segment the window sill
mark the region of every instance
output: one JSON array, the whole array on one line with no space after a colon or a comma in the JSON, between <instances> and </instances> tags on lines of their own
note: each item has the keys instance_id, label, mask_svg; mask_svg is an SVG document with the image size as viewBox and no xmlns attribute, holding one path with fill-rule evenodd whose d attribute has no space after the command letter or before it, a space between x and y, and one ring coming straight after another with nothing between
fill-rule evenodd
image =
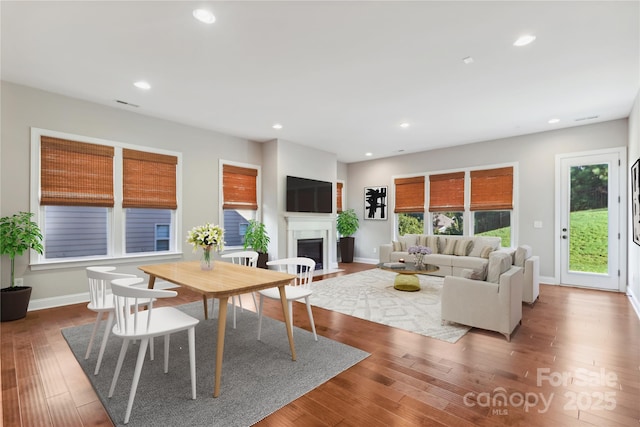
<instances>
[{"instance_id":1,"label":"window sill","mask_svg":"<svg viewBox=\"0 0 640 427\"><path fill-rule=\"evenodd\" d=\"M71 268L83 268L95 265L112 265L129 264L133 263L140 264L150 262L182 259L184 253L180 252L170 252L172 253L153 254L133 255L114 257L96 257L80 259L76 258L72 259L38 262L29 264L32 271L37 271L58 269Z\"/></svg>"}]
</instances>

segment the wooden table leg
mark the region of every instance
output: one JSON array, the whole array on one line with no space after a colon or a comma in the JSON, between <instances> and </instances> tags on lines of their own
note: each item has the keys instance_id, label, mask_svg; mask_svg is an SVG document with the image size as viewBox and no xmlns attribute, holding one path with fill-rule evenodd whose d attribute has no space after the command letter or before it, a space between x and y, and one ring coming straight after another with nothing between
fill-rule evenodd
<instances>
[{"instance_id":1,"label":"wooden table leg","mask_svg":"<svg viewBox=\"0 0 640 427\"><path fill-rule=\"evenodd\" d=\"M228 297L221 297L219 300L219 308L218 331L216 350L216 356L215 377L213 398L218 397L220 393L220 387L223 357L225 333L228 301Z\"/></svg>"},{"instance_id":2,"label":"wooden table leg","mask_svg":"<svg viewBox=\"0 0 640 427\"><path fill-rule=\"evenodd\" d=\"M208 306L207 295L203 294L202 298L203 298L204 316L206 321L207 319L208 321Z\"/></svg>"},{"instance_id":3,"label":"wooden table leg","mask_svg":"<svg viewBox=\"0 0 640 427\"><path fill-rule=\"evenodd\" d=\"M285 290L284 285L278 287L281 299L282 308L288 336L292 358L293 361L295 361L297 357L296 355L291 323L290 320L290 315L288 308L288 303L286 299L286 294Z\"/></svg>"},{"instance_id":4,"label":"wooden table leg","mask_svg":"<svg viewBox=\"0 0 640 427\"><path fill-rule=\"evenodd\" d=\"M155 278L157 278L153 275L150 275L148 285L148 289L152 289L154 288Z\"/></svg>"}]
</instances>

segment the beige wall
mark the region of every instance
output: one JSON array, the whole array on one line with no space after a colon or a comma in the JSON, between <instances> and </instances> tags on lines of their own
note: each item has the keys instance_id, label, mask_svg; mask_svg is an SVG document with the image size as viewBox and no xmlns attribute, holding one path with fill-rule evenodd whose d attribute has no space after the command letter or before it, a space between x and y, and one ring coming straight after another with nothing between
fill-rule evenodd
<instances>
[{"instance_id":1,"label":"beige wall","mask_svg":"<svg viewBox=\"0 0 640 427\"><path fill-rule=\"evenodd\" d=\"M108 107L4 82L1 87L1 119L2 123L0 155L1 169L0 173L1 217L23 210L34 210L29 205L30 183L30 126L102 139L183 152L182 232L206 221L219 223L218 192L218 177L219 159L262 165L262 144L222 134L153 118L124 109ZM83 268L65 268L50 270L31 271L27 266L28 256L16 257L16 277L23 277L26 285L33 286L32 299L52 298L86 292L86 278ZM3 284L9 284L9 258L2 257L2 269L0 276ZM195 257L183 234L183 250L185 259ZM124 271L139 273L135 267L139 262L117 266Z\"/></svg>"},{"instance_id":2,"label":"beige wall","mask_svg":"<svg viewBox=\"0 0 640 427\"><path fill-rule=\"evenodd\" d=\"M363 196L363 187L387 185L392 192L393 187L392 176L459 169L516 162L518 171L516 207L518 213L516 229L518 244L529 244L541 259L541 276L554 277L555 265L554 240L557 234L554 227L555 215L555 156L559 154L627 146L628 136L628 121L624 119L503 139L411 154L378 160L348 164L348 196L347 207L355 209L361 219L364 213ZM356 234L356 259L377 259L378 255L374 252L380 244L391 242L394 233L393 206L389 206L390 219L386 221L362 220L360 229ZM534 221L542 221L543 227L539 229L532 228Z\"/></svg>"}]
</instances>

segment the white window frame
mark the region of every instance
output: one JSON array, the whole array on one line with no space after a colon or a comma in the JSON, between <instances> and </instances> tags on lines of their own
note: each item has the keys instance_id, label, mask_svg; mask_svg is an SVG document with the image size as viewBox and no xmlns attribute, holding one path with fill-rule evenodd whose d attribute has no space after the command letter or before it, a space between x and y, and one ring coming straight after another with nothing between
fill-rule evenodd
<instances>
[{"instance_id":1,"label":"white window frame","mask_svg":"<svg viewBox=\"0 0 640 427\"><path fill-rule=\"evenodd\" d=\"M41 136L46 136L114 147L114 197L115 203L113 208L108 208L107 219L107 255L86 257L48 259L34 251L30 251L30 266L34 270L75 267L83 267L91 265L113 263L114 261L141 260L149 261L178 258L182 257L182 235L181 231L182 205L182 153L150 147L142 146L39 128L31 127L31 166L30 209L34 214L33 220L42 227L44 219L44 206L40 206L40 168L41 164L40 153ZM170 250L159 253L152 252L127 254L125 246L125 211L122 207L123 193L122 195L123 165L122 154L124 148L174 156L178 157L178 163L176 169L176 195L178 207L172 214L172 230L170 240Z\"/></svg>"}]
</instances>

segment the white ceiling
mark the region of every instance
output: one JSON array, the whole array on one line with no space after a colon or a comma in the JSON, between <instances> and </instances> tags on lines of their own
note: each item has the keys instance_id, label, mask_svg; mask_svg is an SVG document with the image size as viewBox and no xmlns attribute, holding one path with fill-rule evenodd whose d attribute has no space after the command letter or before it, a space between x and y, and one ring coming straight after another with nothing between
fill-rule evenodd
<instances>
[{"instance_id":1,"label":"white ceiling","mask_svg":"<svg viewBox=\"0 0 640 427\"><path fill-rule=\"evenodd\" d=\"M1 76L3 80L258 141L279 138L335 153L340 161L351 162L627 117L640 87L640 2L602 1L537 2L333 1L265 1L205 2L163 1L59 2L1 1ZM212 26L193 20L192 9L205 6L215 13L217 20ZM513 47L515 39L526 32L537 36L536 42L524 47ZM145 92L132 85L135 80L147 80L153 88ZM137 104L138 108L115 103L115 99ZM470 56L475 60L467 66L461 59ZM405 130L398 125L405 120L412 125ZM282 123L283 130L272 129L273 123ZM560 118L560 123L549 125L550 118Z\"/></svg>"}]
</instances>

